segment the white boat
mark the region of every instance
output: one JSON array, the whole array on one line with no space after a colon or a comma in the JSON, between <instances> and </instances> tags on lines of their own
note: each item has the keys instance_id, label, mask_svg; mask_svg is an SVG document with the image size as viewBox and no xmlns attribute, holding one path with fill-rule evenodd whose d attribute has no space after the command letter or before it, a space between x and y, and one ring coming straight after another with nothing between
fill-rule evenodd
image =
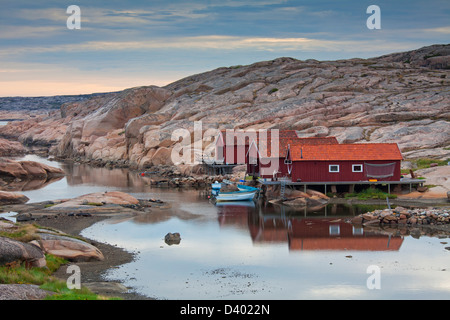
<instances>
[{"instance_id":1,"label":"white boat","mask_svg":"<svg viewBox=\"0 0 450 320\"><path fill-rule=\"evenodd\" d=\"M216 197L216 201L238 201L249 200L253 200L254 197L256 193L256 191L236 191L232 192L219 192Z\"/></svg>"},{"instance_id":2,"label":"white boat","mask_svg":"<svg viewBox=\"0 0 450 320\"><path fill-rule=\"evenodd\" d=\"M215 189L219 189L220 190L222 186L222 184L216 181L215 182L211 184L212 189L217 190Z\"/></svg>"},{"instance_id":3,"label":"white boat","mask_svg":"<svg viewBox=\"0 0 450 320\"><path fill-rule=\"evenodd\" d=\"M237 186L240 191L258 191L261 189L253 187L241 184L238 184Z\"/></svg>"}]
</instances>

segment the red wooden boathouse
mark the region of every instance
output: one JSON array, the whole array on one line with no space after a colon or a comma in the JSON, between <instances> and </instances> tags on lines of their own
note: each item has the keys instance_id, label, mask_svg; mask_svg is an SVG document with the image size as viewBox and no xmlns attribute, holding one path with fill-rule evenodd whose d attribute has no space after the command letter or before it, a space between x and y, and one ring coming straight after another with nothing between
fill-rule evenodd
<instances>
[{"instance_id":1,"label":"red wooden boathouse","mask_svg":"<svg viewBox=\"0 0 450 320\"><path fill-rule=\"evenodd\" d=\"M366 144L332 144L310 145L301 145L291 146L289 153L285 156L278 172L277 177L286 177L293 182L344 182L367 181L399 181L401 177L400 167L403 157L396 143L368 143ZM273 173L268 172L259 176L263 178L273 178Z\"/></svg>"}]
</instances>

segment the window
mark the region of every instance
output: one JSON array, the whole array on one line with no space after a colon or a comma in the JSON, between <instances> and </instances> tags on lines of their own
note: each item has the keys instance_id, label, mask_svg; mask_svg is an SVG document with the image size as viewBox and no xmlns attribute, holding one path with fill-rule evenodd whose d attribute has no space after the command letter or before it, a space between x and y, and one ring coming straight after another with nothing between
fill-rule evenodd
<instances>
[{"instance_id":1,"label":"window","mask_svg":"<svg viewBox=\"0 0 450 320\"><path fill-rule=\"evenodd\" d=\"M339 236L340 234L340 226L338 225L330 225L329 228L329 235L334 236Z\"/></svg>"},{"instance_id":2,"label":"window","mask_svg":"<svg viewBox=\"0 0 450 320\"><path fill-rule=\"evenodd\" d=\"M332 173L338 173L339 171L339 165L329 165L329 172Z\"/></svg>"},{"instance_id":3,"label":"window","mask_svg":"<svg viewBox=\"0 0 450 320\"><path fill-rule=\"evenodd\" d=\"M352 172L363 172L363 165L361 164L355 164L357 165L352 165Z\"/></svg>"},{"instance_id":4,"label":"window","mask_svg":"<svg viewBox=\"0 0 450 320\"><path fill-rule=\"evenodd\" d=\"M362 235L364 234L363 229L362 227L357 226L353 226L352 229L352 234L355 235Z\"/></svg>"}]
</instances>

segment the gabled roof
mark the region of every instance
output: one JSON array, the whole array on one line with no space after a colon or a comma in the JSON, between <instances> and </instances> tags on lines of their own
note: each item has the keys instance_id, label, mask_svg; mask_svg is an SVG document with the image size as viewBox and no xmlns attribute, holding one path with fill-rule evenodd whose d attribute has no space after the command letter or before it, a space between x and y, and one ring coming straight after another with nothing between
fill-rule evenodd
<instances>
[{"instance_id":1,"label":"gabled roof","mask_svg":"<svg viewBox=\"0 0 450 320\"><path fill-rule=\"evenodd\" d=\"M231 129L227 130L220 130L219 138L216 142L220 141L220 137L222 138L225 145L226 145L228 140L233 141L235 146L250 145L254 140L257 144L261 140L265 141L271 139L272 135L272 130L278 130L278 136L280 140L285 139L299 139L296 130L280 130L276 129L260 130L248 130L238 129L236 130Z\"/></svg>"},{"instance_id":2,"label":"gabled roof","mask_svg":"<svg viewBox=\"0 0 450 320\"><path fill-rule=\"evenodd\" d=\"M291 159L292 157L292 150L300 148L303 146L331 145L335 145L339 143L335 137L316 137L298 138L300 137L292 138L286 138L280 137L278 142L279 148L278 157L286 157L288 148L291 150ZM272 143L274 142L269 139L267 140L260 140L258 146L261 155L265 157L272 157Z\"/></svg>"},{"instance_id":3,"label":"gabled roof","mask_svg":"<svg viewBox=\"0 0 450 320\"><path fill-rule=\"evenodd\" d=\"M396 143L368 143L364 144L344 144L312 145L308 145L291 147L291 153L292 161L365 161L388 160L403 160L402 155Z\"/></svg>"}]
</instances>

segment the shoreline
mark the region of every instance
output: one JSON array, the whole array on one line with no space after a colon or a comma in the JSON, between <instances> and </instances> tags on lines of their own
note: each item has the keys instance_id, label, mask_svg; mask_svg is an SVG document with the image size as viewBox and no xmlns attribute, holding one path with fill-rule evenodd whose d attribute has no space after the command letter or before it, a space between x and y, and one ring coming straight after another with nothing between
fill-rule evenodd
<instances>
[{"instance_id":1,"label":"shoreline","mask_svg":"<svg viewBox=\"0 0 450 320\"><path fill-rule=\"evenodd\" d=\"M105 257L105 261L80 262L76 263L81 269L82 285L100 282L110 282L103 279L104 273L111 269L133 261L136 257L135 253L129 252L122 248L105 243L99 242L86 238L92 244L102 251ZM54 228L75 236L79 236L83 230L88 228L96 223L112 218L111 216L93 215L85 217L75 216L58 215L51 218L37 220L36 224L46 227ZM96 291L95 293L108 296L112 296L121 298L125 300L158 300L158 297L148 297L132 291L132 287L128 292L111 292L107 287ZM385 200L363 200L336 198L331 198L329 204L345 204L354 205L358 204L373 205L387 205ZM390 201L391 205L428 206L430 206L432 201L437 199L397 199ZM444 232L450 237L450 225L428 225L426 226L414 226L414 228L422 228L425 230L434 230ZM66 269L68 265L64 265L58 271L54 273L55 277L65 280L71 275L66 273ZM440 202L446 206L450 206L444 198ZM120 281L114 281L111 283L120 283ZM433 205L436 206L436 201Z\"/></svg>"},{"instance_id":2,"label":"shoreline","mask_svg":"<svg viewBox=\"0 0 450 320\"><path fill-rule=\"evenodd\" d=\"M106 243L98 242L88 238L83 237L102 252L105 258L103 261L78 262L74 264L79 266L81 270L81 281L82 285L87 285L97 283L106 283L113 286L98 286L95 290L91 289L96 294L113 297L118 297L124 300L158 300L158 297L151 297L145 296L133 291L133 287L126 291L114 289L114 284L119 284L123 287L120 280L112 281L108 281L103 278L104 274L109 270L134 261L137 257L137 253L129 252L122 248ZM56 213L55 215L41 218L32 222L43 227L47 227L57 229L73 236L79 236L83 231L96 223L113 218L108 214L92 214L88 216L71 216ZM435 199L400 198L389 200L389 203L393 206L419 206L417 207L443 206L450 207L450 203L445 198ZM327 204L369 205L376 205L387 206L386 200L365 200L338 198L331 198ZM428 225L426 226L415 226L412 228L422 228L425 230L434 230L443 232L450 238L450 225L441 226L439 225ZM63 266L52 275L66 281L71 274L66 273L66 269L71 263ZM29 206L25 204L20 206Z\"/></svg>"},{"instance_id":3,"label":"shoreline","mask_svg":"<svg viewBox=\"0 0 450 320\"><path fill-rule=\"evenodd\" d=\"M108 281L103 278L104 273L113 268L116 268L124 264L132 262L136 258L135 254L119 247L105 243L95 241L91 239L83 237L102 252L105 258L103 261L78 262L74 263L81 268L81 282L82 286L92 283L107 282L111 284L120 283L119 281ZM54 228L64 232L73 236L80 236L81 232L94 224L112 218L108 216L97 216L93 215L88 217L74 217L63 215L46 219L41 219L35 222L40 226L45 227ZM151 298L132 291L132 287L127 293L120 290L112 290L108 287L101 286L93 290L96 294L114 297L118 297L124 300L158 300L155 298ZM52 275L65 281L71 275L66 272L67 267L72 263L59 267L61 268Z\"/></svg>"}]
</instances>

